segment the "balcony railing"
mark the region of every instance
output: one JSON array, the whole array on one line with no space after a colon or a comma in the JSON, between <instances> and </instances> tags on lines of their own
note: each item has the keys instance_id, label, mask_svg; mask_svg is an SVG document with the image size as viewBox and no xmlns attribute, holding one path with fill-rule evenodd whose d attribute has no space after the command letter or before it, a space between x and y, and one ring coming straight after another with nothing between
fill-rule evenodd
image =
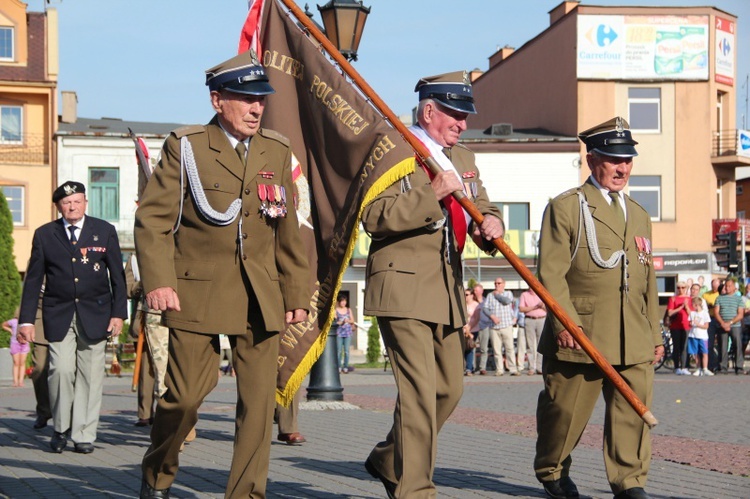
<instances>
[{"instance_id":1,"label":"balcony railing","mask_svg":"<svg viewBox=\"0 0 750 499\"><path fill-rule=\"evenodd\" d=\"M714 133L712 152L713 157L726 156L746 156L750 155L750 144L741 142L741 139L745 141L750 140L750 134L745 130L729 129Z\"/></svg>"},{"instance_id":2,"label":"balcony railing","mask_svg":"<svg viewBox=\"0 0 750 499\"><path fill-rule=\"evenodd\" d=\"M49 141L44 134L23 134L20 141L11 141L0 139L0 163L5 164L15 164L32 165L49 164L50 158L50 146Z\"/></svg>"}]
</instances>

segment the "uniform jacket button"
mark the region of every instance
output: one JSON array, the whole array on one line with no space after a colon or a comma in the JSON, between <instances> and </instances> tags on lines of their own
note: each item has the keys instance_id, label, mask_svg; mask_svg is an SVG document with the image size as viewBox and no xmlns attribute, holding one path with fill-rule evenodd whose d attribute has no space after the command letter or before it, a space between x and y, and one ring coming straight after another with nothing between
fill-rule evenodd
<instances>
[{"instance_id":1,"label":"uniform jacket button","mask_svg":"<svg viewBox=\"0 0 750 499\"><path fill-rule=\"evenodd\" d=\"M70 260L72 260L72 262L76 262L76 258L74 257Z\"/></svg>"},{"instance_id":2,"label":"uniform jacket button","mask_svg":"<svg viewBox=\"0 0 750 499\"><path fill-rule=\"evenodd\" d=\"M243 239L247 239L248 237L247 233L243 233L242 235Z\"/></svg>"},{"instance_id":3,"label":"uniform jacket button","mask_svg":"<svg viewBox=\"0 0 750 499\"><path fill-rule=\"evenodd\" d=\"M251 191L249 190L251 189L245 189L244 192L246 195L249 195Z\"/></svg>"},{"instance_id":4,"label":"uniform jacket button","mask_svg":"<svg viewBox=\"0 0 750 499\"><path fill-rule=\"evenodd\" d=\"M244 214L245 217L248 217L249 215L249 211L245 211Z\"/></svg>"},{"instance_id":5,"label":"uniform jacket button","mask_svg":"<svg viewBox=\"0 0 750 499\"><path fill-rule=\"evenodd\" d=\"M425 220L426 223L430 223L432 221L432 217L426 217Z\"/></svg>"},{"instance_id":6,"label":"uniform jacket button","mask_svg":"<svg viewBox=\"0 0 750 499\"><path fill-rule=\"evenodd\" d=\"M185 271L184 273L184 277L185 275L186 277L190 275L190 272L189 271Z\"/></svg>"},{"instance_id":7,"label":"uniform jacket button","mask_svg":"<svg viewBox=\"0 0 750 499\"><path fill-rule=\"evenodd\" d=\"M394 263L393 265L393 262L391 262L387 265L390 267L393 267Z\"/></svg>"},{"instance_id":8,"label":"uniform jacket button","mask_svg":"<svg viewBox=\"0 0 750 499\"><path fill-rule=\"evenodd\" d=\"M214 188L219 188L219 183L215 183L214 186Z\"/></svg>"},{"instance_id":9,"label":"uniform jacket button","mask_svg":"<svg viewBox=\"0 0 750 499\"><path fill-rule=\"evenodd\" d=\"M243 260L247 260L247 255L245 254L243 254L242 258Z\"/></svg>"}]
</instances>

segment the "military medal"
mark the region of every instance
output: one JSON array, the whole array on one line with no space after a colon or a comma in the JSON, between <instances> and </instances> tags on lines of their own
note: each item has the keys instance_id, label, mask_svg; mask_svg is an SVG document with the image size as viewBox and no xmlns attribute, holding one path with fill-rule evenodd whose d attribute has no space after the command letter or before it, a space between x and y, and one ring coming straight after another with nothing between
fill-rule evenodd
<instances>
[{"instance_id":1,"label":"military medal","mask_svg":"<svg viewBox=\"0 0 750 499\"><path fill-rule=\"evenodd\" d=\"M80 251L82 255L81 262L81 263L86 264L87 264L89 260L87 257L88 248L81 248Z\"/></svg>"},{"instance_id":2,"label":"military medal","mask_svg":"<svg viewBox=\"0 0 750 499\"><path fill-rule=\"evenodd\" d=\"M638 259L641 264L648 266L650 265L652 260L651 249L651 245L649 240L645 237L635 236L635 240L638 251Z\"/></svg>"},{"instance_id":3,"label":"military medal","mask_svg":"<svg viewBox=\"0 0 750 499\"><path fill-rule=\"evenodd\" d=\"M99 262L95 262L93 266L93 270L97 272L99 271L101 267Z\"/></svg>"},{"instance_id":4,"label":"military medal","mask_svg":"<svg viewBox=\"0 0 750 499\"><path fill-rule=\"evenodd\" d=\"M267 179L272 179L274 176L274 172L272 171L260 171L259 174L262 178Z\"/></svg>"},{"instance_id":5,"label":"military medal","mask_svg":"<svg viewBox=\"0 0 750 499\"><path fill-rule=\"evenodd\" d=\"M258 184L258 196L261 202L261 205L260 210L263 215L267 214L266 201L266 196L265 185L263 184Z\"/></svg>"},{"instance_id":6,"label":"military medal","mask_svg":"<svg viewBox=\"0 0 750 499\"><path fill-rule=\"evenodd\" d=\"M99 240L99 236L98 235L94 235L93 238L94 241L98 241Z\"/></svg>"},{"instance_id":7,"label":"military medal","mask_svg":"<svg viewBox=\"0 0 750 499\"><path fill-rule=\"evenodd\" d=\"M287 214L287 205L285 187L280 185L281 205L282 213L282 217L285 217Z\"/></svg>"},{"instance_id":8,"label":"military medal","mask_svg":"<svg viewBox=\"0 0 750 499\"><path fill-rule=\"evenodd\" d=\"M273 185L265 185L269 202L268 216L271 218L275 218L277 215L277 210L276 201L275 190Z\"/></svg>"},{"instance_id":9,"label":"military medal","mask_svg":"<svg viewBox=\"0 0 750 499\"><path fill-rule=\"evenodd\" d=\"M462 173L461 177L465 179L470 178L475 178L476 176L476 172L474 171L469 171Z\"/></svg>"}]
</instances>

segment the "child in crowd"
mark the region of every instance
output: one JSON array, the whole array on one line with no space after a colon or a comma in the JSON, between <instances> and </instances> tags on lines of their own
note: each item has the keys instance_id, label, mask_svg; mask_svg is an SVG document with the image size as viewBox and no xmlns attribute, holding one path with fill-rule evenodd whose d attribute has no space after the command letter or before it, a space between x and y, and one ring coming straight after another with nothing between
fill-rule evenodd
<instances>
[{"instance_id":1,"label":"child in crowd","mask_svg":"<svg viewBox=\"0 0 750 499\"><path fill-rule=\"evenodd\" d=\"M689 320L691 328L688 335L688 340L687 351L689 355L696 355L696 360L697 368L693 374L695 376L713 376L713 373L707 368L708 360L708 328L710 320L708 312L703 306L703 301L701 297L697 296L691 300L693 310L689 315Z\"/></svg>"},{"instance_id":2,"label":"child in crowd","mask_svg":"<svg viewBox=\"0 0 750 499\"><path fill-rule=\"evenodd\" d=\"M23 387L26 367L26 358L30 350L30 346L28 342L23 344L19 343L17 339L18 327L18 317L19 311L17 308L12 318L2 323L2 328L11 334L10 343L10 351L13 361L13 387Z\"/></svg>"}]
</instances>

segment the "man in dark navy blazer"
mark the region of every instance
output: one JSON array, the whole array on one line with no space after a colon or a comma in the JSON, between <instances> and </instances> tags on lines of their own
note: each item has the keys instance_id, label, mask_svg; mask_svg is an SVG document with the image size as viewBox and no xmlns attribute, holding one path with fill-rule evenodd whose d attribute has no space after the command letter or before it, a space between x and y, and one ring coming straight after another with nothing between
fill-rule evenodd
<instances>
[{"instance_id":1,"label":"man in dark navy blazer","mask_svg":"<svg viewBox=\"0 0 750 499\"><path fill-rule=\"evenodd\" d=\"M62 217L35 230L23 292L19 320L19 341L35 341L34 321L42 283L46 279L42 310L44 332L49 345L49 390L54 423L54 432L50 445L54 452L61 453L70 437L75 444L75 451L81 453L93 452L100 411L105 360L106 338L120 334L127 312L125 275L116 229L104 220L85 216L87 204L84 184L68 180L54 191L52 199Z\"/></svg>"}]
</instances>

